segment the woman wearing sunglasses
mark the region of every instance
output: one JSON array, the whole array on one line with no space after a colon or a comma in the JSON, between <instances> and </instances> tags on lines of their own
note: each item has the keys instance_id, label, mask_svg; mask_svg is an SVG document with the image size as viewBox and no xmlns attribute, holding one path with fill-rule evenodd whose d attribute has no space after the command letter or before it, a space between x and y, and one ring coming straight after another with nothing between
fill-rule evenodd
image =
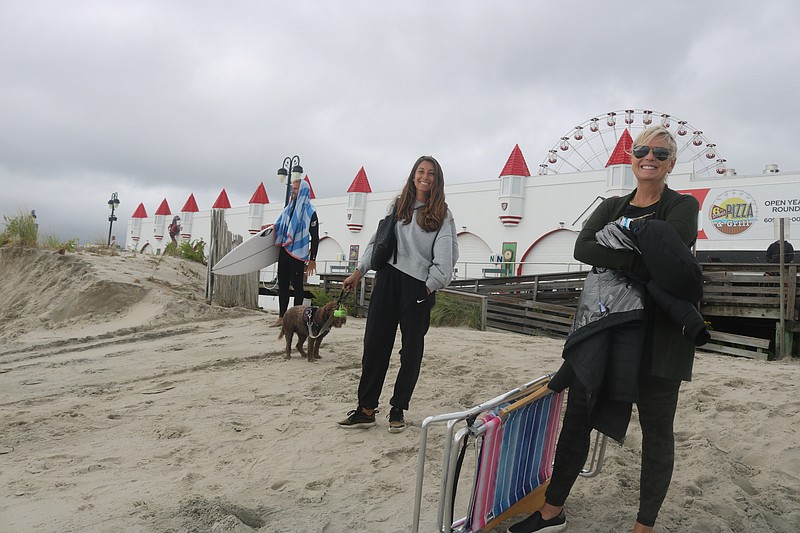
<instances>
[{"instance_id":1,"label":"woman wearing sunglasses","mask_svg":"<svg viewBox=\"0 0 800 533\"><path fill-rule=\"evenodd\" d=\"M637 533L651 532L671 481L674 462L674 440L673 423L681 380L690 381L695 345L661 309L646 298L642 320L610 327L608 351L632 353L639 365L638 384L632 383L642 434L642 450L639 511L632 532ZM666 231L673 231L688 248L696 240L699 205L694 197L677 193L667 186L667 177L675 165L677 148L674 138L667 129L658 126L644 130L635 140L631 155L632 169L637 181L637 188L627 196L606 198L595 210L578 236L574 254L575 258L594 267L603 267L630 273L633 278L646 279L650 277L642 255L635 251L608 248L597 241L596 236L608 223L616 221L635 234L649 220L666 220ZM547 532L563 531L566 527L565 501L587 458L592 427L586 389L572 373L559 371L549 386L555 389L570 388L567 407L557 447L552 478L545 495L545 502L539 511L509 528L510 533ZM607 529L615 524L603 524L599 529Z\"/></svg>"}]
</instances>

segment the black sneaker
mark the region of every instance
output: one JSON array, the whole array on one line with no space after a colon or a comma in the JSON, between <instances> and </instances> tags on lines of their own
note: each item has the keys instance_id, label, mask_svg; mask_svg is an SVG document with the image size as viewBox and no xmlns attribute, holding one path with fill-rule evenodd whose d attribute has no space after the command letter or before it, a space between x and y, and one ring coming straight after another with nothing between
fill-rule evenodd
<instances>
[{"instance_id":1,"label":"black sneaker","mask_svg":"<svg viewBox=\"0 0 800 533\"><path fill-rule=\"evenodd\" d=\"M389 424L388 431L391 433L398 433L404 431L406 428L406 423L404 419L404 415L402 409L396 407L392 407L389 414L387 417L389 420Z\"/></svg>"},{"instance_id":2,"label":"black sneaker","mask_svg":"<svg viewBox=\"0 0 800 533\"><path fill-rule=\"evenodd\" d=\"M541 513L537 511L524 520L515 524L508 528L508 533L530 533L540 531L544 531L548 533L560 532L566 530L566 517L562 508L561 513L557 516L548 520L543 519Z\"/></svg>"},{"instance_id":3,"label":"black sneaker","mask_svg":"<svg viewBox=\"0 0 800 533\"><path fill-rule=\"evenodd\" d=\"M368 415L362 411L360 405L357 409L349 411L346 418L343 420L338 422L339 427L347 429L364 429L376 425L375 412L370 415Z\"/></svg>"}]
</instances>

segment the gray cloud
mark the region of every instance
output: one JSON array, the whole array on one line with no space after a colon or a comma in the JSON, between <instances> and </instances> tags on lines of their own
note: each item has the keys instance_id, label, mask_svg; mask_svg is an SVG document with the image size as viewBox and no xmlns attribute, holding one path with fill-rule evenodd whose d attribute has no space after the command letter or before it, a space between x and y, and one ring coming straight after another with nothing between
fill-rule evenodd
<instances>
[{"instance_id":1,"label":"gray cloud","mask_svg":"<svg viewBox=\"0 0 800 533\"><path fill-rule=\"evenodd\" d=\"M533 173L560 137L591 117L626 108L645 108L672 114L702 129L739 173L758 173L765 163L777 163L787 171L799 168L793 148L800 41L793 24L800 19L800 6L791 0L759 4L743 0L721 3L680 1L658 4L639 2L489 2L444 0L435 2L309 1L282 2L138 1L4 1L0 9L0 211L5 214L36 208L42 231L88 241L107 231L107 199L116 190L121 200L117 235L140 201L151 215L165 196L175 213L193 192L202 210L209 207L224 186L235 205L245 204L262 180L273 203L284 191L273 175L285 156L298 154L318 196L341 196L363 165L375 190L397 190L418 155L429 152L441 160L449 183L496 178L515 143L520 145Z\"/></svg>"}]
</instances>

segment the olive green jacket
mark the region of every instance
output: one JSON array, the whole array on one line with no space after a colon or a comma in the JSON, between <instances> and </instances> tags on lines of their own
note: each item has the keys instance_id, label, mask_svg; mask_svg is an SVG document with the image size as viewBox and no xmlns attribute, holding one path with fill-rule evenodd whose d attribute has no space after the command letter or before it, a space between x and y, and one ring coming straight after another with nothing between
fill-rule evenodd
<instances>
[{"instance_id":1,"label":"olive green jacket","mask_svg":"<svg viewBox=\"0 0 800 533\"><path fill-rule=\"evenodd\" d=\"M669 379L691 380L695 347L692 339L682 335L679 325L675 323L653 302L648 298L645 308L645 324L647 329L642 364L645 370L649 369L652 375ZM596 241L595 234L609 222L619 219L636 192L636 189L627 196L608 198L601 203L586 222L577 239L574 252L575 259L590 265L627 271L649 277L649 274L639 253L629 250L618 250L607 248ZM655 218L668 222L676 231L688 248L696 241L699 203L693 196L680 194L666 187L657 208Z\"/></svg>"}]
</instances>

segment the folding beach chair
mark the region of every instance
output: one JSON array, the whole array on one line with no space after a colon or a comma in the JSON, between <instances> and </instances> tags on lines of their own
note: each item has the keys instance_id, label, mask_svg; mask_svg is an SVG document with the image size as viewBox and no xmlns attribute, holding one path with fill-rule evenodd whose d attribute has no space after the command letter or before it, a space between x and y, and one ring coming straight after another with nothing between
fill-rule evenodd
<instances>
[{"instance_id":1,"label":"folding beach chair","mask_svg":"<svg viewBox=\"0 0 800 533\"><path fill-rule=\"evenodd\" d=\"M543 504L545 490L551 476L557 438L563 411L565 393L553 393L546 386L552 375L546 375L466 411L428 417L422 422L412 532L418 533L421 507L426 452L430 425L447 423L442 455L442 472L438 503L436 529L440 533L473 533L491 528L510 517L535 511ZM600 472L605 452L606 437L596 433L590 456L581 474L585 477L593 477ZM471 480L466 515L453 521L457 489ZM474 471L459 484L467 450L471 447L474 454Z\"/></svg>"}]
</instances>

